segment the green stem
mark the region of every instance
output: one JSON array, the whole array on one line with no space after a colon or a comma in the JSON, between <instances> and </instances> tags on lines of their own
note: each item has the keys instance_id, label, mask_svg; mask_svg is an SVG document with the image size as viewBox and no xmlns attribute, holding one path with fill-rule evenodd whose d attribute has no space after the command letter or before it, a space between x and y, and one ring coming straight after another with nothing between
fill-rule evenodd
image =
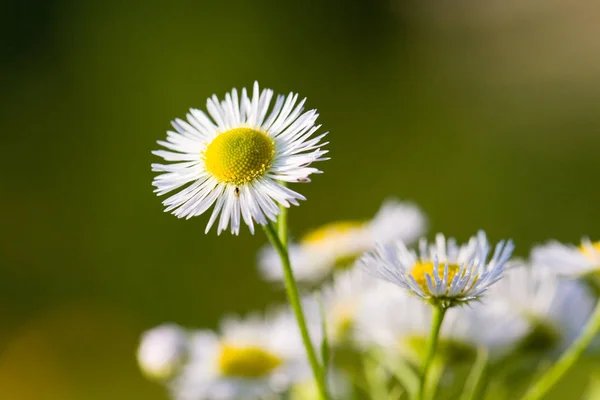
<instances>
[{"instance_id":1,"label":"green stem","mask_svg":"<svg viewBox=\"0 0 600 400\"><path fill-rule=\"evenodd\" d=\"M532 385L521 400L538 400L545 396L549 391L565 374L575 363L583 353L593 339L600 330L600 301L597 303L594 311L581 334L563 354L558 361L535 382Z\"/></svg>"},{"instance_id":2,"label":"green stem","mask_svg":"<svg viewBox=\"0 0 600 400\"><path fill-rule=\"evenodd\" d=\"M466 380L460 400L474 400L479 390L480 384L486 368L488 361L488 353L487 349L483 348L479 348L477 353L477 357Z\"/></svg>"},{"instance_id":3,"label":"green stem","mask_svg":"<svg viewBox=\"0 0 600 400\"><path fill-rule=\"evenodd\" d=\"M288 219L288 208L282 205L280 207L280 214L278 218L277 226L278 236L281 243L286 251L288 247L288 223L287 225Z\"/></svg>"},{"instance_id":4,"label":"green stem","mask_svg":"<svg viewBox=\"0 0 600 400\"><path fill-rule=\"evenodd\" d=\"M281 259L283 266L285 285L289 301L296 318L307 354L308 358L317 386L320 396L323 400L328 400L329 396L327 392L323 370L319 363L315 350L310 337L303 311L298 290L291 266L288 253L286 248L277 233L273 225L270 223L264 226L265 233L270 241L277 251Z\"/></svg>"},{"instance_id":5,"label":"green stem","mask_svg":"<svg viewBox=\"0 0 600 400\"><path fill-rule=\"evenodd\" d=\"M447 308L441 305L435 305L432 317L432 325L428 348L422 369L422 373L419 388L417 395L417 400L424 400L425 396L424 394L427 383L430 368L436 352L440 330Z\"/></svg>"}]
</instances>

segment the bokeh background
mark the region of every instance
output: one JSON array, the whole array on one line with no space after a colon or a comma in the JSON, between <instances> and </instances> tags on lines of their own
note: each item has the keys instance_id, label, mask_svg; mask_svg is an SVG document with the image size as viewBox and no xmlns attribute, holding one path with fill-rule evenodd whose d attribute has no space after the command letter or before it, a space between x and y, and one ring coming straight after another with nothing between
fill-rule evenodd
<instances>
[{"instance_id":1,"label":"bokeh background","mask_svg":"<svg viewBox=\"0 0 600 400\"><path fill-rule=\"evenodd\" d=\"M299 188L309 200L291 212L292 232L297 235L316 225L338 218L369 218L386 196L417 201L430 217L431 234L439 230L463 240L481 227L494 239L514 237L519 255L526 256L531 245L551 238L576 243L582 235L600 238L600 3L592 0L416 1L388 0L262 1L128 1L5 0L0 3L0 130L2 134L0 217L0 400L72 400L167 399L161 387L145 380L137 370L134 354L141 331L166 321L193 327L215 327L224 312L244 313L284 299L284 295L260 280L255 265L255 251L266 242L263 236L203 234L206 217L183 221L163 212L160 201L152 192L151 153L174 117L183 117L189 107L204 108L206 98L214 93L221 96L233 87L250 86L254 80L279 92L295 91L308 98L308 107L319 109L324 129L329 130L331 161L320 165L325 173ZM588 374L580 368L563 384L572 396L585 388Z\"/></svg>"}]
</instances>

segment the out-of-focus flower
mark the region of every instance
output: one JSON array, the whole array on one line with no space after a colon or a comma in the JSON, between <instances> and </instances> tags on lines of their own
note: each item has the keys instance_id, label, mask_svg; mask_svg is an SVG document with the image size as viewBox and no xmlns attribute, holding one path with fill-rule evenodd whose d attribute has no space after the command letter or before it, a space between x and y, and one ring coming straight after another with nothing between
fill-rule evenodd
<instances>
[{"instance_id":1,"label":"out-of-focus flower","mask_svg":"<svg viewBox=\"0 0 600 400\"><path fill-rule=\"evenodd\" d=\"M432 303L447 307L479 298L487 289L502 277L505 264L510 258L514 247L511 241L498 243L489 262L490 247L484 232L480 232L465 244L458 246L453 238L446 240L443 234L438 234L434 243L428 244L424 238L419 243L419 252L408 249L403 241L387 244L378 245L375 250L364 255L360 260L364 268L375 276L389 281Z\"/></svg>"},{"instance_id":2,"label":"out-of-focus flower","mask_svg":"<svg viewBox=\"0 0 600 400\"><path fill-rule=\"evenodd\" d=\"M180 327L174 324L166 324L157 327L145 332L142 336L140 344L137 353L137 357L140 368L145 375L152 379L165 380L171 378L181 366L187 356L188 342L187 333Z\"/></svg>"},{"instance_id":3,"label":"out-of-focus flower","mask_svg":"<svg viewBox=\"0 0 600 400\"><path fill-rule=\"evenodd\" d=\"M568 245L560 243L556 241L551 241L543 245L534 247L531 253L531 262L535 265L545 266L552 269L555 274L575 278L582 277L589 274L600 272L600 241L596 242L591 242L588 238L584 238L580 246Z\"/></svg>"},{"instance_id":4,"label":"out-of-focus flower","mask_svg":"<svg viewBox=\"0 0 600 400\"><path fill-rule=\"evenodd\" d=\"M206 233L220 215L217 232L225 231L229 225L232 234L238 234L242 219L254 233L254 221L264 226L270 220L275 221L280 211L277 203L287 207L305 199L302 195L288 188L279 182L309 182L309 175L321 172L309 166L313 162L322 160L327 151L320 148L326 144L321 141L325 134L313 137L319 126L315 125L318 115L314 109L303 113L304 99L297 104L298 94L291 93L287 96L279 95L272 109L271 104L273 93L270 89L261 90L255 81L252 97L243 89L240 98L235 88L221 101L214 95L207 100L207 109L210 117L200 110L191 109L187 116L187 122L180 119L171 122L176 131L168 131L167 140L157 142L167 149L152 152L162 158L169 164L152 164L153 171L162 172L153 181L157 194L162 195L177 189L182 190L163 201L166 210L181 218L188 218L202 214L215 204L206 229Z\"/></svg>"},{"instance_id":5,"label":"out-of-focus flower","mask_svg":"<svg viewBox=\"0 0 600 400\"><path fill-rule=\"evenodd\" d=\"M553 350L565 350L579 334L592 312L594 305L594 301L585 288L577 281L561 279L546 266L521 264L507 269L504 278L490 289L485 299L485 303L502 302L528 319L531 325L531 331L522 343L520 350L546 352Z\"/></svg>"},{"instance_id":6,"label":"out-of-focus flower","mask_svg":"<svg viewBox=\"0 0 600 400\"><path fill-rule=\"evenodd\" d=\"M493 360L509 352L528 331L529 325L526 318L513 311L508 305L497 303L486 305L479 303L473 303L462 307L455 307L447 311L440 333L438 345L438 354L449 362L458 362L471 361L480 347L486 349ZM432 308L407 292L389 289L380 291L365 302L366 312L360 312L358 321L359 339L367 346L375 345L398 354L419 365L426 351L431 329Z\"/></svg>"},{"instance_id":7,"label":"out-of-focus flower","mask_svg":"<svg viewBox=\"0 0 600 400\"><path fill-rule=\"evenodd\" d=\"M321 281L337 270L346 269L353 265L356 259L366 251L372 249L375 243L388 243L394 240L402 240L406 242L413 242L426 230L426 218L419 208L415 204L401 202L393 198L385 201L373 219L369 221L344 221L327 224L308 233L302 237L298 243L291 243L289 247L290 258L295 277L299 282L314 283ZM267 247L259 253L259 267L264 278L269 281L283 281L283 274L280 258L272 247Z\"/></svg>"},{"instance_id":8,"label":"out-of-focus flower","mask_svg":"<svg viewBox=\"0 0 600 400\"><path fill-rule=\"evenodd\" d=\"M178 377L172 383L173 397L178 400L193 400L204 399L219 400L243 398L259 398L285 390L294 382L307 380L311 375L298 329L292 316L287 312L281 311L266 317L255 315L242 319L230 317L223 321L219 334L211 331L198 331L190 339L190 352L189 361Z\"/></svg>"},{"instance_id":9,"label":"out-of-focus flower","mask_svg":"<svg viewBox=\"0 0 600 400\"><path fill-rule=\"evenodd\" d=\"M347 271L344 271L334 275L332 282L321 290L321 296L323 308L325 314L328 337L330 345L351 343L354 344L354 338L358 313L365 310L363 306L364 301L383 286L387 286L391 284L373 278L358 268ZM322 317L318 314L317 318ZM308 310L312 310L309 306Z\"/></svg>"}]
</instances>

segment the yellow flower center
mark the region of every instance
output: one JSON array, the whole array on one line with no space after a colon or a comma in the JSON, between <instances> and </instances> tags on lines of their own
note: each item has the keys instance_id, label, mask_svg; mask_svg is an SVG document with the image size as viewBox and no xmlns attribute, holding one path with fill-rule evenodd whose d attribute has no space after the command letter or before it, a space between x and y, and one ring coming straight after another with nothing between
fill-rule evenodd
<instances>
[{"instance_id":1,"label":"yellow flower center","mask_svg":"<svg viewBox=\"0 0 600 400\"><path fill-rule=\"evenodd\" d=\"M330 240L334 240L360 229L364 227L365 223L357 221L340 221L327 224L305 234L301 240L302 243L308 245L319 245Z\"/></svg>"},{"instance_id":2,"label":"yellow flower center","mask_svg":"<svg viewBox=\"0 0 600 400\"><path fill-rule=\"evenodd\" d=\"M248 346L235 346L226 344L222 344L219 360L219 368L221 373L225 376L243 378L259 378L269 373L281 364L282 360L277 356L258 347Z\"/></svg>"},{"instance_id":3,"label":"yellow flower center","mask_svg":"<svg viewBox=\"0 0 600 400\"><path fill-rule=\"evenodd\" d=\"M416 263L412 270L410 274L414 279L421 289L427 294L431 294L428 287L427 282L426 275L430 275L433 281L434 275L434 262L427 262L425 263ZM447 289L449 288L452 281L454 277L460 270L460 266L456 264L448 264L448 278ZM443 279L444 275L445 264L440 262L438 268L438 275L440 279Z\"/></svg>"},{"instance_id":4,"label":"yellow flower center","mask_svg":"<svg viewBox=\"0 0 600 400\"><path fill-rule=\"evenodd\" d=\"M342 240L352 234L359 231L364 228L366 222L354 221L341 221L327 224L305 234L301 240L301 244L315 246L335 246L335 240ZM339 270L346 269L353 265L354 261L362 254L363 249L358 248L354 249L347 249L348 253L341 254L336 258L334 267Z\"/></svg>"},{"instance_id":5,"label":"yellow flower center","mask_svg":"<svg viewBox=\"0 0 600 400\"><path fill-rule=\"evenodd\" d=\"M596 256L596 254L600 254L600 241L596 241L598 242L593 242L591 245L592 249L586 246L582 245L581 244L579 248L583 255L590 259L595 260Z\"/></svg>"},{"instance_id":6,"label":"yellow flower center","mask_svg":"<svg viewBox=\"0 0 600 400\"><path fill-rule=\"evenodd\" d=\"M333 311L333 333L338 341L343 341L351 336L354 327L355 321L355 308L353 304L349 303L341 303L334 306Z\"/></svg>"},{"instance_id":7,"label":"yellow flower center","mask_svg":"<svg viewBox=\"0 0 600 400\"><path fill-rule=\"evenodd\" d=\"M275 143L272 138L263 132L249 128L235 128L220 134L212 140L205 150L203 155L207 171L221 182L241 185L252 181L263 175L271 166L275 153Z\"/></svg>"}]
</instances>

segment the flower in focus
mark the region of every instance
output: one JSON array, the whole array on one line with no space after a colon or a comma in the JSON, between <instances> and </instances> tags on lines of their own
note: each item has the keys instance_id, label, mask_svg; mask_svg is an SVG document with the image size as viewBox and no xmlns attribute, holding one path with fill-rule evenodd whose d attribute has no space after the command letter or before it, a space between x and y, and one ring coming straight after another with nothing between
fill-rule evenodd
<instances>
[{"instance_id":1,"label":"flower in focus","mask_svg":"<svg viewBox=\"0 0 600 400\"><path fill-rule=\"evenodd\" d=\"M531 253L531 262L536 265L545 266L552 269L555 274L576 278L600 272L600 241L596 242L592 242L585 237L581 242L581 246L567 245L554 241L548 242L547 244L534 247Z\"/></svg>"},{"instance_id":2,"label":"flower in focus","mask_svg":"<svg viewBox=\"0 0 600 400\"><path fill-rule=\"evenodd\" d=\"M465 244L458 246L453 238L446 240L443 234L438 234L434 243L428 244L424 238L419 243L419 252L408 249L403 241L380 245L373 251L363 256L360 261L365 269L375 276L389 281L435 304L440 304L447 307L478 298L492 285L502 277L505 264L511 256L514 247L511 241L498 243L489 262L490 247L484 232L480 232Z\"/></svg>"},{"instance_id":3,"label":"flower in focus","mask_svg":"<svg viewBox=\"0 0 600 400\"><path fill-rule=\"evenodd\" d=\"M261 398L287 389L294 382L307 380L311 373L305 359L305 354L300 335L292 315L286 312L280 312L270 317L251 316L242 320L237 318L227 318L221 325L220 334L210 331L198 331L190 339L190 352L189 361L180 374L173 382L172 387L174 399L185 400L210 399L214 400L242 398Z\"/></svg>"},{"instance_id":4,"label":"flower in focus","mask_svg":"<svg viewBox=\"0 0 600 400\"><path fill-rule=\"evenodd\" d=\"M545 266L534 265L530 266L522 264L506 270L503 279L491 288L485 299L487 303L499 302L505 304L528 319L531 326L531 330L520 346L520 351L535 351L544 353L554 349L558 351L566 349L579 334L592 312L594 305L594 301L580 282L561 279Z\"/></svg>"},{"instance_id":5,"label":"flower in focus","mask_svg":"<svg viewBox=\"0 0 600 400\"><path fill-rule=\"evenodd\" d=\"M215 204L206 229L207 233L220 214L217 230L218 234L229 226L232 233L238 234L242 219L254 233L254 221L264 226L270 220L275 221L279 211L278 203L286 207L305 199L302 195L288 188L279 182L309 182L309 175L321 172L309 166L312 162L326 160L322 156L328 152L320 148L326 144L320 141L326 134L313 137L319 126L315 125L318 115L314 109L303 113L304 100L297 102L299 95L291 93L287 96L279 95L271 108L273 91L269 89L260 90L255 82L252 96L248 95L244 87L239 98L236 88L221 101L214 95L207 100L208 115L198 109L191 109L187 116L187 122L180 119L171 122L176 132L168 131L167 140L157 142L167 149L152 152L165 160L168 164L152 164L152 171L161 172L153 181L157 195L163 195L179 188L177 193L163 201L166 210L181 218L188 218L202 214Z\"/></svg>"},{"instance_id":6,"label":"flower in focus","mask_svg":"<svg viewBox=\"0 0 600 400\"><path fill-rule=\"evenodd\" d=\"M529 327L527 320L504 304L497 303L490 305L477 303L462 307L455 307L448 311L442 325L438 345L438 354L449 362L454 363L472 361L480 348L486 349L492 359L496 359L509 352L527 332ZM432 308L407 292L387 289L380 291L372 296L364 305L365 311L359 313L358 326L361 341L367 346L378 346L395 352L419 366L425 354L431 329Z\"/></svg>"},{"instance_id":7,"label":"flower in focus","mask_svg":"<svg viewBox=\"0 0 600 400\"><path fill-rule=\"evenodd\" d=\"M361 254L373 248L375 242L388 243L394 240L401 240L411 243L424 233L426 226L426 219L420 209L415 205L391 199L384 202L380 209L373 219L369 221L348 221L336 222L325 225L310 232L300 239L299 243L291 243L289 247L290 258L295 277L299 282L310 283L318 283L336 271L349 268ZM259 266L263 277L269 281L283 281L283 271L279 256L272 247L266 247L259 255Z\"/></svg>"},{"instance_id":8,"label":"flower in focus","mask_svg":"<svg viewBox=\"0 0 600 400\"><path fill-rule=\"evenodd\" d=\"M152 379L162 380L171 378L181 366L184 361L187 354L187 333L181 328L174 324L165 324L152 329L143 334L141 340L137 353L137 357L140 368L145 375Z\"/></svg>"}]
</instances>

